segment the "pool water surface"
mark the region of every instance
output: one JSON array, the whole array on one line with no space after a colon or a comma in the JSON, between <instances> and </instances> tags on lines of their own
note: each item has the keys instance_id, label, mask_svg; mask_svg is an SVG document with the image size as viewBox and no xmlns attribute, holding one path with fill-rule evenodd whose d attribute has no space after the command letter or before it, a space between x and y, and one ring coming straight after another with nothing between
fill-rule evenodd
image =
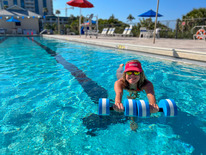
<instances>
[{"instance_id":1,"label":"pool water surface","mask_svg":"<svg viewBox=\"0 0 206 155\"><path fill-rule=\"evenodd\" d=\"M0 106L0 154L206 154L205 144L206 134L206 68L200 66L187 64L145 56L139 55L136 53L64 41L37 37L32 38L22 37L9 37L7 38L0 38ZM131 131L130 126L130 120L121 114L113 112L110 116L104 117L98 117L98 99L104 97L114 100L115 94L113 87L116 80L116 71L120 64L133 59L138 59L141 63L146 76L153 83L157 102L163 99L170 98L174 99L178 107L178 116L169 118L162 116L161 113L152 114L150 118L137 118L138 127L137 132ZM141 91L139 99L147 99L145 93ZM123 98L124 100L128 94L125 90Z\"/></svg>"}]
</instances>

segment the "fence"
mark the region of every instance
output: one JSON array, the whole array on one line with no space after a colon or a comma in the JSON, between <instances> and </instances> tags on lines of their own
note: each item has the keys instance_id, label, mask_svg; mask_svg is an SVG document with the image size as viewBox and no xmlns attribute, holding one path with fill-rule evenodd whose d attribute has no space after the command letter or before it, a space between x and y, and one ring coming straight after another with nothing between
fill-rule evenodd
<instances>
[{"instance_id":1,"label":"fence","mask_svg":"<svg viewBox=\"0 0 206 155\"><path fill-rule=\"evenodd\" d=\"M161 38L167 38L186 39L192 39L194 34L198 31L199 28L194 26L206 26L206 18L192 18L194 19L189 19L179 20L181 19L173 20L159 20L157 24L157 28L161 28L160 35ZM101 32L103 28L108 27L108 28L113 27L115 27L115 33L122 33L125 27L130 25L132 24L133 26L132 32L134 35L134 36L138 37L140 33L140 27L145 27L148 29L153 30L154 28L154 22L149 21L151 22L149 24L141 23L134 23L118 24L113 23L107 24L100 24L99 27L100 32Z\"/></svg>"},{"instance_id":2,"label":"fence","mask_svg":"<svg viewBox=\"0 0 206 155\"><path fill-rule=\"evenodd\" d=\"M161 28L160 35L161 38L167 38L186 39L192 39L194 34L197 32L199 28L194 26L201 26L199 25L206 26L206 18L194 18L192 19L185 19L179 20L181 19L173 20L159 20L157 24L157 28ZM134 37L138 37L140 33L140 27L145 27L150 30L153 30L154 28L154 22L150 19L149 21L145 20L144 22L134 23L104 23L99 22L98 28L100 33L101 33L103 29L107 27L108 28L115 27L115 33L123 34L121 33L124 31L125 27L128 27L129 25L133 25L132 32ZM78 33L78 23L74 23L76 24L70 24L73 26L70 26L71 31L76 33L77 35Z\"/></svg>"}]
</instances>

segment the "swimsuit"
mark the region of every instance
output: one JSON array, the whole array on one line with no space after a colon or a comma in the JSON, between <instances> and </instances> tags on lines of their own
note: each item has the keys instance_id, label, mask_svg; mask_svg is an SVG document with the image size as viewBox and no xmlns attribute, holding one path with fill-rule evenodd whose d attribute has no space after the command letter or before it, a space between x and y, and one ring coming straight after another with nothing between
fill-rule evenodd
<instances>
[{"instance_id":1,"label":"swimsuit","mask_svg":"<svg viewBox=\"0 0 206 155\"><path fill-rule=\"evenodd\" d=\"M134 99L139 98L139 93L141 90L137 88L136 90L130 89L125 89L129 92L129 96L128 94L127 99Z\"/></svg>"}]
</instances>

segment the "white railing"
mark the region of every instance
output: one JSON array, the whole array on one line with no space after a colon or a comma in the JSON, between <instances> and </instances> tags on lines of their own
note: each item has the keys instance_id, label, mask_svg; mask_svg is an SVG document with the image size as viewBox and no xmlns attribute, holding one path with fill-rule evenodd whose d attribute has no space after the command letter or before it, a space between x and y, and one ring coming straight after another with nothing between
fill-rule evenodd
<instances>
[{"instance_id":1,"label":"white railing","mask_svg":"<svg viewBox=\"0 0 206 155\"><path fill-rule=\"evenodd\" d=\"M206 29L206 25L202 25L198 26L194 26L191 30L191 34L193 34L193 30L196 28L199 28L204 29L204 26Z\"/></svg>"},{"instance_id":2,"label":"white railing","mask_svg":"<svg viewBox=\"0 0 206 155\"><path fill-rule=\"evenodd\" d=\"M48 30L46 29L43 30L39 33L42 34L46 31Z\"/></svg>"}]
</instances>

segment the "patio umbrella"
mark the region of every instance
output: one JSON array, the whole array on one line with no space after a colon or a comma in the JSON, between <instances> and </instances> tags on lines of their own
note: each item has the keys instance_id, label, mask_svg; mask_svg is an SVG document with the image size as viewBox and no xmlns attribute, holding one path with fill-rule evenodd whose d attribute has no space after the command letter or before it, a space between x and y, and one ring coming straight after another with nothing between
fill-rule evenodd
<instances>
[{"instance_id":1,"label":"patio umbrella","mask_svg":"<svg viewBox=\"0 0 206 155\"><path fill-rule=\"evenodd\" d=\"M156 12L151 9L151 10L148 11L139 15L139 17L156 17ZM158 17L162 17L162 15L158 13L157 15Z\"/></svg>"},{"instance_id":2,"label":"patio umbrella","mask_svg":"<svg viewBox=\"0 0 206 155\"><path fill-rule=\"evenodd\" d=\"M156 17L154 31L156 30L157 18L157 17L161 17L164 16L158 13L159 4L159 0L158 0L157 5L157 12L156 12L151 9L148 11L144 13L139 15L139 17L151 17L149 18L153 17ZM153 33L153 43L155 43L155 33Z\"/></svg>"},{"instance_id":3,"label":"patio umbrella","mask_svg":"<svg viewBox=\"0 0 206 155\"><path fill-rule=\"evenodd\" d=\"M147 17L151 18L152 17L156 17L156 12L151 9L150 10L146 12L139 15L137 16L140 17ZM157 16L157 17L161 17L164 16L158 13Z\"/></svg>"},{"instance_id":4,"label":"patio umbrella","mask_svg":"<svg viewBox=\"0 0 206 155\"><path fill-rule=\"evenodd\" d=\"M80 12L79 27L79 31L81 37L81 8L93 8L94 7L93 4L92 4L86 0L72 0L66 3L69 5L75 7L79 7L80 8Z\"/></svg>"}]
</instances>

